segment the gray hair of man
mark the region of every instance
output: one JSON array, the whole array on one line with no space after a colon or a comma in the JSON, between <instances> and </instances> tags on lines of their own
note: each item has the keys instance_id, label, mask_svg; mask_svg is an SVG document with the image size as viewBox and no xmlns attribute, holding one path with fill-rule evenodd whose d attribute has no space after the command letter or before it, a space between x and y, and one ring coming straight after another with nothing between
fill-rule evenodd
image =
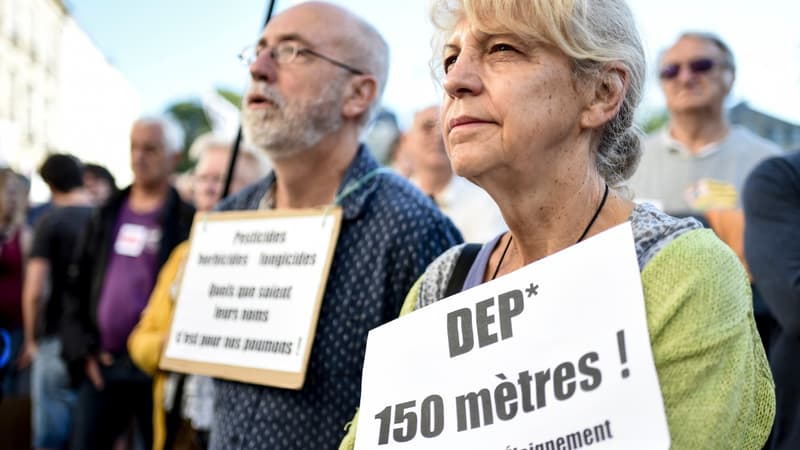
<instances>
[{"instance_id":1,"label":"gray hair of man","mask_svg":"<svg viewBox=\"0 0 800 450\"><path fill-rule=\"evenodd\" d=\"M211 132L207 132L197 137L193 142L189 150L189 158L194 161L198 161L211 149L223 149L229 153L233 146L233 141L227 138ZM251 163L255 165L256 173L261 177L265 175L271 169L272 165L263 152L242 140L240 144L239 158L247 158Z\"/></svg>"},{"instance_id":2,"label":"gray hair of man","mask_svg":"<svg viewBox=\"0 0 800 450\"><path fill-rule=\"evenodd\" d=\"M599 145L595 152L595 164L598 172L610 187L621 187L634 172L641 156L640 132L633 123L634 111L641 98L646 72L645 55L632 13L624 0L574 0L554 1L508 0L433 0L431 16L437 32L433 39L434 55L431 62L435 77L442 78L442 51L445 41L461 20L465 19L482 31L492 33L511 33L525 40L555 47L571 58L575 79L589 79L601 76L605 64L619 62L627 73L628 85L620 110L601 130Z\"/></svg>"},{"instance_id":3,"label":"gray hair of man","mask_svg":"<svg viewBox=\"0 0 800 450\"><path fill-rule=\"evenodd\" d=\"M147 116L139 118L135 122L136 124L151 125L157 125L161 129L164 141L165 148L169 154L182 153L185 140L185 132L179 123L171 115L160 115L158 116Z\"/></svg>"},{"instance_id":4,"label":"gray hair of man","mask_svg":"<svg viewBox=\"0 0 800 450\"><path fill-rule=\"evenodd\" d=\"M351 55L356 67L374 76L377 83L377 89L376 96L366 113L361 116L360 123L362 134L377 116L381 107L381 100L388 80L389 62L389 49L388 44L376 28L356 15L351 14L355 27L347 32L347 36L349 47L348 51Z\"/></svg>"}]
</instances>

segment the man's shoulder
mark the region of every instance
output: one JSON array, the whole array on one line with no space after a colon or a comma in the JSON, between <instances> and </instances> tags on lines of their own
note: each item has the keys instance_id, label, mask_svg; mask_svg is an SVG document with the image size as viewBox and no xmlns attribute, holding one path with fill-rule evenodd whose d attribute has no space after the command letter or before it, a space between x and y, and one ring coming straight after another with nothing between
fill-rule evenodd
<instances>
[{"instance_id":1,"label":"man's shoulder","mask_svg":"<svg viewBox=\"0 0 800 450\"><path fill-rule=\"evenodd\" d=\"M434 247L434 241L448 242L448 246L438 249L441 251L453 244L462 240L460 233L451 220L442 213L432 200L405 179L394 173L384 173L377 178L375 183L359 202L358 213L352 217L374 230L376 225L388 239L399 239L404 242L411 240L431 241L418 243ZM355 211L351 205L345 205L345 213Z\"/></svg>"},{"instance_id":2,"label":"man's shoulder","mask_svg":"<svg viewBox=\"0 0 800 450\"><path fill-rule=\"evenodd\" d=\"M172 202L175 207L170 209L172 213L177 215L183 218L189 217L193 218L195 211L195 207L191 204L187 202L182 199L177 191L174 187L170 187L170 202Z\"/></svg>"},{"instance_id":3,"label":"man's shoulder","mask_svg":"<svg viewBox=\"0 0 800 450\"><path fill-rule=\"evenodd\" d=\"M642 187L639 185L650 183L654 174L662 173L664 164L668 164L675 159L676 155L669 153L664 129L660 129L649 134L643 137L641 143L641 156L636 170L630 179L630 183L635 186Z\"/></svg>"},{"instance_id":4,"label":"man's shoulder","mask_svg":"<svg viewBox=\"0 0 800 450\"><path fill-rule=\"evenodd\" d=\"M665 139L667 135L667 127L663 127L650 132L642 138L642 145L646 147L649 146L653 146L664 147L667 140Z\"/></svg>"},{"instance_id":5,"label":"man's shoulder","mask_svg":"<svg viewBox=\"0 0 800 450\"><path fill-rule=\"evenodd\" d=\"M247 186L237 193L222 200L213 210L218 211L249 210L258 209L260 203L267 191L271 182L267 177L257 182Z\"/></svg>"},{"instance_id":6,"label":"man's shoulder","mask_svg":"<svg viewBox=\"0 0 800 450\"><path fill-rule=\"evenodd\" d=\"M766 174L778 171L782 172L787 170L796 173L800 172L800 151L793 153L770 157L763 160L753 169L752 174Z\"/></svg>"},{"instance_id":7,"label":"man's shoulder","mask_svg":"<svg viewBox=\"0 0 800 450\"><path fill-rule=\"evenodd\" d=\"M725 141L730 149L753 158L761 159L774 156L780 156L784 154L783 150L776 144L769 140L758 135L743 126L736 125L731 127L730 137Z\"/></svg>"},{"instance_id":8,"label":"man's shoulder","mask_svg":"<svg viewBox=\"0 0 800 450\"><path fill-rule=\"evenodd\" d=\"M669 141L666 129L662 128L652 132L643 137L641 141L642 152L641 161L643 162L658 159L662 159L670 155L669 148Z\"/></svg>"},{"instance_id":9,"label":"man's shoulder","mask_svg":"<svg viewBox=\"0 0 800 450\"><path fill-rule=\"evenodd\" d=\"M375 201L380 205L385 207L387 212L409 214L413 216L432 215L444 217L430 198L404 178L394 173L387 173L382 174L374 192Z\"/></svg>"},{"instance_id":10,"label":"man's shoulder","mask_svg":"<svg viewBox=\"0 0 800 450\"><path fill-rule=\"evenodd\" d=\"M64 223L70 224L81 223L89 219L94 211L93 207L86 205L72 205L68 206L54 207L42 215L41 224L52 224L52 225ZM37 224L37 229L39 225Z\"/></svg>"},{"instance_id":11,"label":"man's shoulder","mask_svg":"<svg viewBox=\"0 0 800 450\"><path fill-rule=\"evenodd\" d=\"M793 196L792 191L800 192L800 151L791 154L768 158L760 162L751 172L746 180L744 197L746 203L750 203L750 208L755 208L757 203L762 201L763 197L772 197L773 200L782 196Z\"/></svg>"}]
</instances>

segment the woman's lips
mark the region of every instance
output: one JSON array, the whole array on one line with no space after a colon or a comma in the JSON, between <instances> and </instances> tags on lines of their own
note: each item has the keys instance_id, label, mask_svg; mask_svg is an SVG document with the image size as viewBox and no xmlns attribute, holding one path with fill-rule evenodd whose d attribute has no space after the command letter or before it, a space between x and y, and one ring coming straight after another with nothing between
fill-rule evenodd
<instances>
[{"instance_id":1,"label":"woman's lips","mask_svg":"<svg viewBox=\"0 0 800 450\"><path fill-rule=\"evenodd\" d=\"M470 116L459 116L448 121L448 131L453 131L457 128L465 128L478 125L482 125L492 123L489 121L477 118Z\"/></svg>"}]
</instances>

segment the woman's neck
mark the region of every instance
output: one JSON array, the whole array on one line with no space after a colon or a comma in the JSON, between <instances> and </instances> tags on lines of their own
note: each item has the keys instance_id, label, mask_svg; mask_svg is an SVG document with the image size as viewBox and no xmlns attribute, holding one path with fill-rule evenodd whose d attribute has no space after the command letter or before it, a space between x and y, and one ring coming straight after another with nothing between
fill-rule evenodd
<instances>
[{"instance_id":1,"label":"woman's neck","mask_svg":"<svg viewBox=\"0 0 800 450\"><path fill-rule=\"evenodd\" d=\"M492 254L486 273L493 272L499 267L498 276L510 272L575 244L586 229L586 239L625 221L630 217L634 204L610 188L604 203L605 182L593 166L584 164L560 167L550 171L553 175L549 177L543 176L537 180L534 176L527 176L528 183L518 180L517 189L502 189L493 191L493 197L500 208L513 238L505 257L500 262L500 254L508 237L504 237ZM516 181L509 179L512 187Z\"/></svg>"}]
</instances>

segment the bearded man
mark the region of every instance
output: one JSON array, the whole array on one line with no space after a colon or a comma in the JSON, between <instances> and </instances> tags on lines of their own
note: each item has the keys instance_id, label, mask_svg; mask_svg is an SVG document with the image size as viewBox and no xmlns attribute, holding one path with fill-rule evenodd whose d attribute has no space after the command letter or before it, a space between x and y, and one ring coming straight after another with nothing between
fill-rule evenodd
<instances>
[{"instance_id":1,"label":"bearded man","mask_svg":"<svg viewBox=\"0 0 800 450\"><path fill-rule=\"evenodd\" d=\"M252 82L243 103L243 132L248 143L263 150L272 161L275 169L263 180L221 203L220 210L289 209L329 206L347 186L349 193L341 198L342 223L325 290L304 386L296 391L222 380L218 380L210 447L214 449L258 449L335 448L345 433L344 427L360 400L361 373L368 331L397 316L406 292L434 258L462 239L452 223L440 213L432 201L399 176L381 170L364 145L359 145L359 137L378 107L388 73L388 47L374 27L340 7L325 3L307 2L286 10L271 20L256 45L239 55L249 67Z\"/></svg>"}]
</instances>

